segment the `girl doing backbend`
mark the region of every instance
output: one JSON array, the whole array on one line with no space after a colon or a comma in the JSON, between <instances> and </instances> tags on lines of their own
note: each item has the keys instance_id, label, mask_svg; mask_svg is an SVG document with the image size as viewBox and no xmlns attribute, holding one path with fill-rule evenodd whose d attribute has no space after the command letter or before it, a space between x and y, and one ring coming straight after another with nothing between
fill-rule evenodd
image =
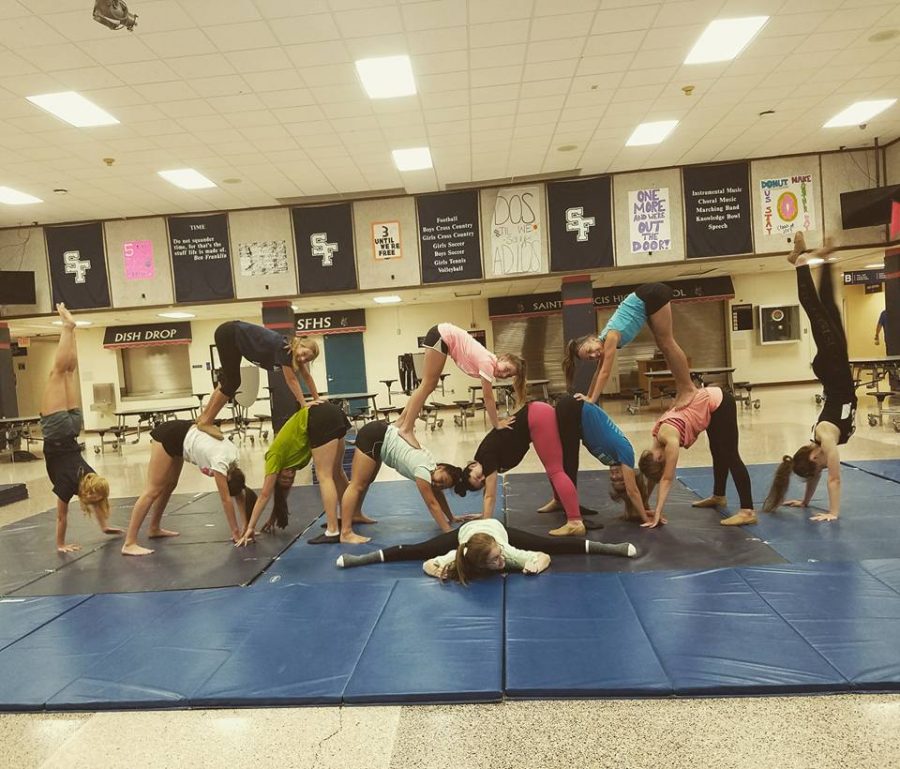
<instances>
[{"instance_id":1,"label":"girl doing backbend","mask_svg":"<svg viewBox=\"0 0 900 769\"><path fill-rule=\"evenodd\" d=\"M446 580L454 580L466 585L469 581L504 571L520 571L526 574L537 574L547 569L551 563L550 554L598 554L631 557L636 556L636 548L631 543L609 544L582 539L553 539L539 536L513 528L505 528L496 518L466 522L461 527L422 543L395 546L361 555L342 554L337 560L336 566L343 568L386 562L424 560L423 569L427 575Z\"/></svg>"}]
</instances>

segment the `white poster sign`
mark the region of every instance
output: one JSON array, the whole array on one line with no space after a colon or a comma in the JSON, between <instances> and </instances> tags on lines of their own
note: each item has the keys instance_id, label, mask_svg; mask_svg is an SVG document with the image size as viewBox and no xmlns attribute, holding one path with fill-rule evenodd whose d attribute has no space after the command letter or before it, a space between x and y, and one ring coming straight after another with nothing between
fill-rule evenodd
<instances>
[{"instance_id":1,"label":"white poster sign","mask_svg":"<svg viewBox=\"0 0 900 769\"><path fill-rule=\"evenodd\" d=\"M239 258L241 276L250 277L288 273L288 262L286 240L274 241L257 241L245 243L239 243L237 247Z\"/></svg>"},{"instance_id":2,"label":"white poster sign","mask_svg":"<svg viewBox=\"0 0 900 769\"><path fill-rule=\"evenodd\" d=\"M372 230L372 243L375 259L382 260L398 258L402 258L402 253L399 221L385 221L383 222L373 222L371 226Z\"/></svg>"},{"instance_id":3,"label":"white poster sign","mask_svg":"<svg viewBox=\"0 0 900 769\"><path fill-rule=\"evenodd\" d=\"M629 205L631 254L648 253L671 250L669 191L668 187L635 190L628 193Z\"/></svg>"},{"instance_id":4,"label":"white poster sign","mask_svg":"<svg viewBox=\"0 0 900 769\"><path fill-rule=\"evenodd\" d=\"M537 185L499 189L495 203L491 227L491 256L494 276L528 273L540 273L542 269L542 257L540 212L542 207L541 187Z\"/></svg>"},{"instance_id":5,"label":"white poster sign","mask_svg":"<svg viewBox=\"0 0 900 769\"><path fill-rule=\"evenodd\" d=\"M802 174L786 177L760 180L761 212L764 230L767 236L789 236L796 230L808 231L816 229L812 174Z\"/></svg>"}]
</instances>

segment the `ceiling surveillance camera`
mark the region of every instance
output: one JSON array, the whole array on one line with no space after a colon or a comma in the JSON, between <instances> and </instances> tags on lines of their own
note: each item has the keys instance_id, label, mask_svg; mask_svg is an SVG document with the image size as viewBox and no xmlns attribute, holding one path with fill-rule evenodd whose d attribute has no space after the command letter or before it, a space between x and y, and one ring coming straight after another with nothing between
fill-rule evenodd
<instances>
[{"instance_id":1,"label":"ceiling surveillance camera","mask_svg":"<svg viewBox=\"0 0 900 769\"><path fill-rule=\"evenodd\" d=\"M865 123L863 123L858 126L860 130L866 130L867 126L867 124Z\"/></svg>"},{"instance_id":2,"label":"ceiling surveillance camera","mask_svg":"<svg viewBox=\"0 0 900 769\"><path fill-rule=\"evenodd\" d=\"M96 0L94 5L93 16L94 20L113 30L117 30L123 27L132 32L135 25L136 25L137 15L129 13L126 3L122 0Z\"/></svg>"}]
</instances>

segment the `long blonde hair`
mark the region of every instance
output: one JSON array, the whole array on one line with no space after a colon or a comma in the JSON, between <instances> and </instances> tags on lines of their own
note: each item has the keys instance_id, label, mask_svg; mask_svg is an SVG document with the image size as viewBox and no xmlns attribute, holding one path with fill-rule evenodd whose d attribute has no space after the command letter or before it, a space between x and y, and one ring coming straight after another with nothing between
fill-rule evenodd
<instances>
[{"instance_id":1,"label":"long blonde hair","mask_svg":"<svg viewBox=\"0 0 900 769\"><path fill-rule=\"evenodd\" d=\"M497 545L497 541L487 533L475 533L465 543L461 543L457 548L455 560L444 568L440 576L442 581L451 580L457 581L466 586L470 581L487 576L494 571L486 566L493 550Z\"/></svg>"},{"instance_id":2,"label":"long blonde hair","mask_svg":"<svg viewBox=\"0 0 900 769\"><path fill-rule=\"evenodd\" d=\"M498 356L498 360L505 360L513 364L516 368L516 372L513 378L513 387L517 409L524 405L527 401L526 382L526 362L521 356L511 353L503 353Z\"/></svg>"},{"instance_id":3,"label":"long blonde hair","mask_svg":"<svg viewBox=\"0 0 900 769\"><path fill-rule=\"evenodd\" d=\"M299 369L304 362L300 358L300 353L304 350L309 350L312 354L310 361L314 360L318 357L320 350L318 343L314 340L304 337L300 337L294 336L290 341L290 346L292 361L292 368Z\"/></svg>"},{"instance_id":4,"label":"long blonde hair","mask_svg":"<svg viewBox=\"0 0 900 769\"><path fill-rule=\"evenodd\" d=\"M89 516L93 514L96 518L101 527L105 528L110 515L109 495L110 491L108 480L93 472L84 475L79 482L77 493L83 513Z\"/></svg>"}]
</instances>

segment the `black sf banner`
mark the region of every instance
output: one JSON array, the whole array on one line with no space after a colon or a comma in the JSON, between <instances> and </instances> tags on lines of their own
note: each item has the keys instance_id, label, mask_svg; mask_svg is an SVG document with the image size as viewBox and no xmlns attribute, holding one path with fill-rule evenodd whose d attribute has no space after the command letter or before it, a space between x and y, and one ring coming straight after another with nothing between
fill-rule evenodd
<instances>
[{"instance_id":1,"label":"black sf banner","mask_svg":"<svg viewBox=\"0 0 900 769\"><path fill-rule=\"evenodd\" d=\"M173 269L176 301L185 303L235 298L234 294L228 234L227 215L223 214L168 218L168 226Z\"/></svg>"},{"instance_id":2,"label":"black sf banner","mask_svg":"<svg viewBox=\"0 0 900 769\"><path fill-rule=\"evenodd\" d=\"M299 280L299 293L304 294L352 290L357 288L351 205L346 203L326 206L298 208L292 209Z\"/></svg>"},{"instance_id":3,"label":"black sf banner","mask_svg":"<svg viewBox=\"0 0 900 769\"><path fill-rule=\"evenodd\" d=\"M72 310L110 307L110 299L102 226L100 222L79 225L50 227L45 229L49 261L53 303L64 302Z\"/></svg>"},{"instance_id":4,"label":"black sf banner","mask_svg":"<svg viewBox=\"0 0 900 769\"><path fill-rule=\"evenodd\" d=\"M749 188L749 165L743 162L718 165L687 167L683 169L684 205L687 240L687 258L746 254L752 252L751 219Z\"/></svg>"},{"instance_id":5,"label":"black sf banner","mask_svg":"<svg viewBox=\"0 0 900 769\"><path fill-rule=\"evenodd\" d=\"M613 266L613 248L610 177L601 177L574 181L547 184L548 196L550 255L550 269L554 272L596 268Z\"/></svg>"}]
</instances>

